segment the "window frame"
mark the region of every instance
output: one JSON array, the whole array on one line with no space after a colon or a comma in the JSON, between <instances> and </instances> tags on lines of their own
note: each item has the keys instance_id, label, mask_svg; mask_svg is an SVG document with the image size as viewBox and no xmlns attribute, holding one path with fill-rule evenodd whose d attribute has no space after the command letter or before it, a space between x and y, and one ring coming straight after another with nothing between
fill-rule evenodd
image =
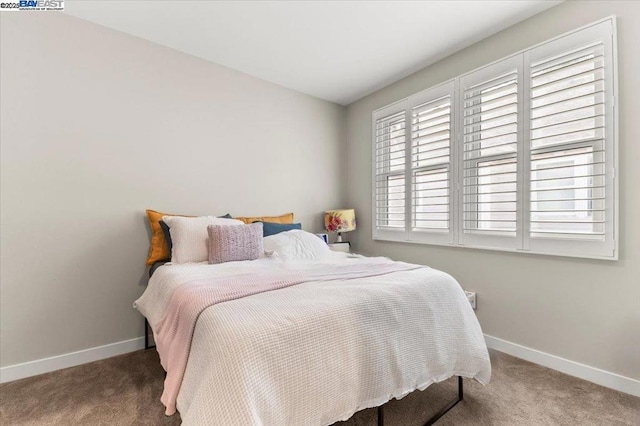
<instances>
[{"instance_id":1,"label":"window frame","mask_svg":"<svg viewBox=\"0 0 640 426\"><path fill-rule=\"evenodd\" d=\"M374 231L374 236L378 239L389 241L407 241L407 209L409 204L406 198L406 185L407 165L406 161L407 143L406 136L408 129L407 116L406 112L407 108L407 100L404 99L374 111L372 122L372 137L373 141L372 152L372 225ZM377 199L377 187L378 179L376 159L377 161L377 142L376 138L377 122L379 119L391 116L405 111L405 169L397 174L403 174L405 179L405 225L403 229L378 228L377 224L378 220ZM392 172L383 174L390 176Z\"/></svg>"},{"instance_id":2,"label":"window frame","mask_svg":"<svg viewBox=\"0 0 640 426\"><path fill-rule=\"evenodd\" d=\"M618 166L618 137L617 74L617 56L616 52L617 38L615 17L610 17L529 49L523 53L527 75L525 79L529 85L530 64L537 60L561 53L587 42L585 40L604 40L611 36L611 42L603 42L604 54L604 122L605 130L602 141L605 159L604 163L605 173L605 217L611 216L610 220L605 218L604 241L579 241L567 239L530 237L530 220L525 221L527 227L523 250L533 253L579 257L618 260L618 180L617 176ZM530 203L531 189L530 174L525 175L525 194L527 198L523 214L530 218ZM526 134L530 133L530 102L525 107L526 121ZM579 145L596 147L596 143L584 141L567 145ZM525 157L529 162L531 146L528 142L525 147ZM613 252L613 256L605 256L601 254L604 250ZM527 162L527 171L532 169ZM527 92L531 89L526 87Z\"/></svg>"},{"instance_id":3,"label":"window frame","mask_svg":"<svg viewBox=\"0 0 640 426\"><path fill-rule=\"evenodd\" d=\"M547 255L610 260L618 260L619 253L618 116L618 86L617 37L616 16L610 16L540 43L439 84L374 111L372 115L373 154L372 169L372 232L373 240L402 242ZM585 43L588 38L602 41L604 49L604 135L601 141L604 147L604 227L604 237L602 241L589 241L579 238L562 238L531 236L532 173L531 164L531 63L562 54ZM516 198L516 230L514 238L492 235L475 235L463 231L464 209L463 183L464 179L464 87L469 81L482 82L482 76L494 76L502 69L512 67L517 66L517 140L516 165L517 169ZM414 173L412 158L412 115L414 107L437 98L437 94L450 93L451 110L449 158L449 232L436 232L413 229L414 202L412 192ZM387 115L405 111L405 167L403 172L405 181L405 227L400 231L390 231L377 228L376 194L376 120ZM486 157L487 161L503 157L498 154ZM481 162L486 159L480 156L476 161Z\"/></svg>"},{"instance_id":4,"label":"window frame","mask_svg":"<svg viewBox=\"0 0 640 426\"><path fill-rule=\"evenodd\" d=\"M452 198L456 195L451 176L455 176L457 168L455 150L456 142L455 137L456 133L455 124L456 117L455 102L455 81L452 79L374 111L372 115L372 137L373 141L372 152L372 232L374 240L409 242L445 245L452 245L454 241L454 231L456 212L453 208ZM442 98L447 96L450 98L450 116L451 114L449 145L449 213L449 228L447 232L441 231L413 230L413 207L412 189L414 168L412 158L412 130L411 121L414 107ZM377 189L378 177L376 165L377 148L376 134L377 120L405 111L405 168L403 172L405 180L405 225L403 229L394 230L378 227L377 196ZM418 168L424 170L428 169L432 170L437 167L426 166Z\"/></svg>"},{"instance_id":5,"label":"window frame","mask_svg":"<svg viewBox=\"0 0 640 426\"><path fill-rule=\"evenodd\" d=\"M476 167L479 163L504 160L514 156L516 161L516 211L522 211L522 172L521 161L523 140L522 135L524 117L523 110L523 66L522 59L517 55L513 55L474 71L461 75L458 79L458 102L456 106L459 117L464 118L464 97L465 87L481 83L492 77L515 69L517 73L517 126L516 151L515 156L511 154L496 154L485 157L481 156L475 159ZM460 164L458 176L458 195L457 200L462 218L457 221L458 235L458 245L468 247L511 250L516 250L521 247L522 237L522 219L516 212L516 228L514 237L502 235L498 232L474 233L464 231L464 198L464 163L472 160L465 160L463 155L459 155L456 160ZM457 124L458 132L457 145L461 151L464 145L464 121L460 120Z\"/></svg>"},{"instance_id":6,"label":"window frame","mask_svg":"<svg viewBox=\"0 0 640 426\"><path fill-rule=\"evenodd\" d=\"M413 213L413 190L412 186L414 175L412 152L412 146L413 142L411 137L412 127L412 122L408 120L409 128L407 143L409 147L407 154L408 168L407 190L408 196L407 237L409 241L436 244L443 244L450 245L454 243L454 228L456 223L454 205L451 201L455 196L454 181L451 176L455 176L457 168L456 155L456 132L455 125L457 114L455 107L455 80L450 80L430 88L408 98L408 105L407 109L408 119L411 120L414 107L448 96L449 96L450 102L449 155L448 169L449 177L449 189L448 193L449 203L448 220L449 226L447 231L414 230L413 224L414 220ZM438 165L419 167L420 171L442 169L446 163L440 163Z\"/></svg>"}]
</instances>

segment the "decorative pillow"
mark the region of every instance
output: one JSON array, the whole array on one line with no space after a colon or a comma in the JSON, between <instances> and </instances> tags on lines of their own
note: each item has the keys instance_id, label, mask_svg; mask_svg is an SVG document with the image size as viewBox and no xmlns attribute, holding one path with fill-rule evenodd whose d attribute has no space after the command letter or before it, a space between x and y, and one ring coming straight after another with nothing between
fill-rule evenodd
<instances>
[{"instance_id":1,"label":"decorative pillow","mask_svg":"<svg viewBox=\"0 0 640 426\"><path fill-rule=\"evenodd\" d=\"M150 244L149 254L145 264L149 266L160 261L169 261L171 258L171 253L163 232L159 223L164 216L173 216L188 217L190 216L174 215L147 209L146 212L152 232Z\"/></svg>"},{"instance_id":2,"label":"decorative pillow","mask_svg":"<svg viewBox=\"0 0 640 426\"><path fill-rule=\"evenodd\" d=\"M261 222L251 224L238 226L218 225L210 225L207 227L209 238L209 255L208 259L210 264L215 264L234 261L255 260L262 256L264 252L263 243L263 226Z\"/></svg>"},{"instance_id":3,"label":"decorative pillow","mask_svg":"<svg viewBox=\"0 0 640 426\"><path fill-rule=\"evenodd\" d=\"M166 243L168 247L169 255L169 261L173 245L170 233L170 229L168 225L163 221L161 220L159 224L162 230ZM233 217L228 213L222 216L219 216L219 218L225 218L230 219Z\"/></svg>"},{"instance_id":4,"label":"decorative pillow","mask_svg":"<svg viewBox=\"0 0 640 426\"><path fill-rule=\"evenodd\" d=\"M161 219L169 226L171 238L173 243L171 259L172 263L202 262L208 260L208 236L207 227L210 225L243 225L241 221L232 219L218 218L213 216L191 217L166 216Z\"/></svg>"},{"instance_id":5,"label":"decorative pillow","mask_svg":"<svg viewBox=\"0 0 640 426\"><path fill-rule=\"evenodd\" d=\"M263 223L263 236L265 237L292 230L297 229L301 229L301 224L299 223L286 224L266 222L254 222L257 223Z\"/></svg>"},{"instance_id":6,"label":"decorative pillow","mask_svg":"<svg viewBox=\"0 0 640 426\"><path fill-rule=\"evenodd\" d=\"M330 257L332 253L328 245L314 234L301 230L292 230L272 235L264 238L264 250L267 252L272 252L278 257L284 260L318 260Z\"/></svg>"},{"instance_id":7,"label":"decorative pillow","mask_svg":"<svg viewBox=\"0 0 640 426\"><path fill-rule=\"evenodd\" d=\"M171 247L165 233L161 227L160 222L164 216L191 217L195 216L169 214L147 209L146 212L152 233L148 258L145 265L150 266L157 262L171 260ZM228 213L225 217L232 218Z\"/></svg>"},{"instance_id":8,"label":"decorative pillow","mask_svg":"<svg viewBox=\"0 0 640 426\"><path fill-rule=\"evenodd\" d=\"M264 222L278 223L285 224L289 224L293 223L294 215L293 213L290 213L279 216L273 217L266 216L264 217L237 217L233 219L240 220L247 224L259 221Z\"/></svg>"}]
</instances>

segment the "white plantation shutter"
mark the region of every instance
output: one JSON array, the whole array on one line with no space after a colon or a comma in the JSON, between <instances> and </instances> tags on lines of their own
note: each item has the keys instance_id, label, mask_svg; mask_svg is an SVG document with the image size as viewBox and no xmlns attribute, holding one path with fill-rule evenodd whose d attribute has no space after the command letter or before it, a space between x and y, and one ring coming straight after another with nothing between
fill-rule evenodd
<instances>
[{"instance_id":1,"label":"white plantation shutter","mask_svg":"<svg viewBox=\"0 0 640 426\"><path fill-rule=\"evenodd\" d=\"M405 102L401 102L379 111L374 115L373 129L375 142L374 147L374 201L373 205L374 215L374 238L404 239L406 228L406 214L407 200L405 172L406 168L407 146L406 138L407 134Z\"/></svg>"},{"instance_id":2,"label":"white plantation shutter","mask_svg":"<svg viewBox=\"0 0 640 426\"><path fill-rule=\"evenodd\" d=\"M604 20L455 78L448 82L413 95L373 113L373 239L443 244L566 256L618 259L616 249L618 190L616 179L617 156L615 90L615 17Z\"/></svg>"},{"instance_id":3,"label":"white plantation shutter","mask_svg":"<svg viewBox=\"0 0 640 426\"><path fill-rule=\"evenodd\" d=\"M460 79L460 97L461 119L459 124L461 139L460 173L461 195L460 243L464 245L474 245L486 247L517 248L521 245L519 182L519 159L521 140L522 58L514 57L470 73Z\"/></svg>"},{"instance_id":4,"label":"white plantation shutter","mask_svg":"<svg viewBox=\"0 0 640 426\"><path fill-rule=\"evenodd\" d=\"M587 29L545 44L527 53L529 65L529 130L528 159L530 170L527 177L529 182L529 210L528 249L539 252L560 252L581 255L613 257L614 203L614 158L612 28L611 22L604 22Z\"/></svg>"},{"instance_id":5,"label":"white plantation shutter","mask_svg":"<svg viewBox=\"0 0 640 426\"><path fill-rule=\"evenodd\" d=\"M452 103L455 86L453 81L409 98L411 109L411 226L410 239L428 242L452 244L453 240L452 224L453 220L453 210L451 200L452 150L451 146L453 117Z\"/></svg>"}]
</instances>

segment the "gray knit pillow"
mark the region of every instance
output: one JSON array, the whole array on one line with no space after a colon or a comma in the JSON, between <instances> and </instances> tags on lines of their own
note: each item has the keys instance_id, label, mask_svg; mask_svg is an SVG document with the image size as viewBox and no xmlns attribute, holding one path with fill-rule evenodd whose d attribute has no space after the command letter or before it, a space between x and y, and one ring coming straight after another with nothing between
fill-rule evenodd
<instances>
[{"instance_id":1,"label":"gray knit pillow","mask_svg":"<svg viewBox=\"0 0 640 426\"><path fill-rule=\"evenodd\" d=\"M262 223L259 222L247 225L236 225L232 226L220 225L209 225L207 229L209 237L209 264L215 264L233 261L254 260L258 258L264 254L263 243L263 227Z\"/></svg>"}]
</instances>

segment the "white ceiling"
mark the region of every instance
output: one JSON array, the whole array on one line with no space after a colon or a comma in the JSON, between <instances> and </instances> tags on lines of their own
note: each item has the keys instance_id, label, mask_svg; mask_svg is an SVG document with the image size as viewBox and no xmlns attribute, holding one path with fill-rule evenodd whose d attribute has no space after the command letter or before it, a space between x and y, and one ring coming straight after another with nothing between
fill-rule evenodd
<instances>
[{"instance_id":1,"label":"white ceiling","mask_svg":"<svg viewBox=\"0 0 640 426\"><path fill-rule=\"evenodd\" d=\"M412 73L442 58L559 3L553 0L487 1L131 1L69 1L65 1L65 13L152 41L301 92L344 105L348 104Z\"/></svg>"}]
</instances>

